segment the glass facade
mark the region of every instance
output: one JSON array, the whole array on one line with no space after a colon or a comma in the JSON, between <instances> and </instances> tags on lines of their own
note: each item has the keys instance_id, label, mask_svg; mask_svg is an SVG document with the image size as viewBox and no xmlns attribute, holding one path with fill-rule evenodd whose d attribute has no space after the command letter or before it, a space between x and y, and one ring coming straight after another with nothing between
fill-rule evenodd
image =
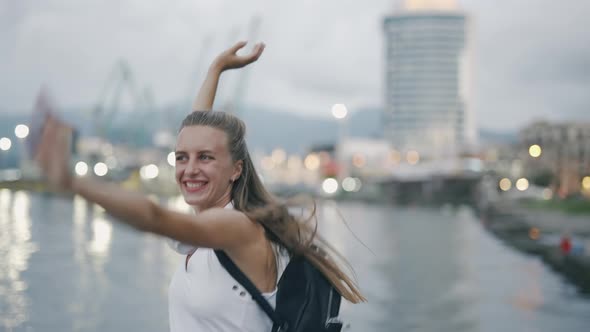
<instances>
[{"instance_id":1,"label":"glass facade","mask_svg":"<svg viewBox=\"0 0 590 332\"><path fill-rule=\"evenodd\" d=\"M418 12L407 11L384 18L385 44L385 96L384 137L390 141L394 148L401 150L418 150L422 155L451 154L456 153L465 142L467 102L467 97L463 91L464 80L468 67L463 62L468 61L466 34L467 19L463 13L457 11L445 12Z\"/></svg>"}]
</instances>

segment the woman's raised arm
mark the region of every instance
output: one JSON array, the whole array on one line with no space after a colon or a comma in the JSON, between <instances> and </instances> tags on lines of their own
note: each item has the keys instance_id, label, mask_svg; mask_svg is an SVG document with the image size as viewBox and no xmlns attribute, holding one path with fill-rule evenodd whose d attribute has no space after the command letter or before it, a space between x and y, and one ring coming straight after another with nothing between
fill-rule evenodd
<instances>
[{"instance_id":1,"label":"woman's raised arm","mask_svg":"<svg viewBox=\"0 0 590 332\"><path fill-rule=\"evenodd\" d=\"M211 110L214 102L218 86L220 76L225 70L242 68L256 61L262 53L265 47L264 43L257 43L249 54L241 56L236 53L248 43L243 41L237 43L217 56L210 66L206 77L200 88L192 107L193 111Z\"/></svg>"},{"instance_id":2,"label":"woman's raised arm","mask_svg":"<svg viewBox=\"0 0 590 332\"><path fill-rule=\"evenodd\" d=\"M210 209L196 215L192 215L176 212L161 206L140 193L127 191L117 185L101 181L84 178L74 177L69 169L70 159L70 145L71 129L50 115L45 124L40 144L36 152L36 158L49 184L54 188L73 192L101 206L110 214L119 220L140 230L166 236L185 243L200 247L216 248L229 250L249 244L258 239L263 234L258 226L241 212L235 210L219 209Z\"/></svg>"}]
</instances>

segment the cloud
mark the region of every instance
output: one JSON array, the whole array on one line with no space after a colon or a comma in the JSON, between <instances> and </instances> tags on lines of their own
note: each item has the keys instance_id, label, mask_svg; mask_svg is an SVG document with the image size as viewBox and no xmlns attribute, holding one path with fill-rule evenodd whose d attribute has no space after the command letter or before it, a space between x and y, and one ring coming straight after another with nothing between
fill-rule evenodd
<instances>
[{"instance_id":1,"label":"cloud","mask_svg":"<svg viewBox=\"0 0 590 332\"><path fill-rule=\"evenodd\" d=\"M220 99L234 99L239 75L246 75L245 102L272 108L298 112L309 116L328 115L331 104L344 101L351 109L382 104L383 60L382 18L394 8L391 0L359 1L299 1L282 3L266 0L245 2L223 1L161 0L83 1L52 0L41 2L0 0L0 73L0 112L28 110L41 84L48 83L62 106L90 106L95 103L114 64L120 59L126 59L130 64L140 87L150 86L154 92L157 103L162 106L192 97L208 63L215 54L237 40L247 38L252 17L260 17L257 39L266 41L268 46L262 59L246 73L229 73L224 77ZM474 108L479 125L486 127L511 129L520 126L537 117L561 119L578 118L589 121L588 100L590 45L587 18L590 14L590 3L582 0L563 2L545 0L495 1L465 0L462 7L473 16L473 27L475 82Z\"/></svg>"},{"instance_id":2,"label":"cloud","mask_svg":"<svg viewBox=\"0 0 590 332\"><path fill-rule=\"evenodd\" d=\"M585 113L581 110L590 106L590 95L586 92L590 87L590 75L587 75L590 56L590 38L587 32L589 25L586 20L590 12L590 3L583 1L574 1L562 2L545 0L535 1L509 1L491 2L475 1L465 1L465 7L473 13L475 33L476 102L474 106L480 125L502 129L516 129L535 119L543 118L558 120L568 120L577 119L590 122L590 112Z\"/></svg>"}]
</instances>

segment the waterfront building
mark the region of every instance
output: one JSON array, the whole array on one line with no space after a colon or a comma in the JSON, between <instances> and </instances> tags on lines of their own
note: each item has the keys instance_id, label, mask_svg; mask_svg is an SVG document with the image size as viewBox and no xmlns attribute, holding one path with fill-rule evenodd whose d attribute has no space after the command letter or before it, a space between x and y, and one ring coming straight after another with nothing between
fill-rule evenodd
<instances>
[{"instance_id":1,"label":"waterfront building","mask_svg":"<svg viewBox=\"0 0 590 332\"><path fill-rule=\"evenodd\" d=\"M469 36L470 24L468 15L459 9L456 1L406 0L395 12L384 19L383 27L385 36L385 75L384 90L385 98L383 120L383 136L396 149L401 151L416 150L423 158L437 159L455 156L476 145L476 131L470 103L471 85L471 45Z\"/></svg>"},{"instance_id":2,"label":"waterfront building","mask_svg":"<svg viewBox=\"0 0 590 332\"><path fill-rule=\"evenodd\" d=\"M590 123L571 122L567 123L555 123L540 121L528 125L519 132L519 149L526 159L525 167L530 175L536 175L547 173L552 176L552 185L560 195L565 196L579 192L584 178L590 175Z\"/></svg>"}]
</instances>

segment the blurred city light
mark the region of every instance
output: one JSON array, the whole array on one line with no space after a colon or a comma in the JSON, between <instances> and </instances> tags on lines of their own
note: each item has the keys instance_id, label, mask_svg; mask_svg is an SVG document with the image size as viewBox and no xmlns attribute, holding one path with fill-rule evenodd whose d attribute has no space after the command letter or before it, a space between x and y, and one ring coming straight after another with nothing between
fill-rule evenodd
<instances>
[{"instance_id":1,"label":"blurred city light","mask_svg":"<svg viewBox=\"0 0 590 332\"><path fill-rule=\"evenodd\" d=\"M275 165L279 165L283 163L286 159L286 152L282 149L278 148L278 149L273 150L271 156L273 161Z\"/></svg>"},{"instance_id":2,"label":"blurred city light","mask_svg":"<svg viewBox=\"0 0 590 332\"><path fill-rule=\"evenodd\" d=\"M528 189L529 185L529 181L525 178L521 178L517 180L515 186L519 191L524 191Z\"/></svg>"},{"instance_id":3,"label":"blurred city light","mask_svg":"<svg viewBox=\"0 0 590 332\"><path fill-rule=\"evenodd\" d=\"M6 151L10 149L12 145L12 143L10 139L6 137L2 137L1 139L0 137L0 150Z\"/></svg>"},{"instance_id":4,"label":"blurred city light","mask_svg":"<svg viewBox=\"0 0 590 332\"><path fill-rule=\"evenodd\" d=\"M272 157L267 157L269 156L262 158L261 163L261 167L265 170L270 170L274 168L274 163Z\"/></svg>"},{"instance_id":5,"label":"blurred city light","mask_svg":"<svg viewBox=\"0 0 590 332\"><path fill-rule=\"evenodd\" d=\"M529 146L529 155L532 157L536 158L540 156L542 152L542 150L540 146L536 144Z\"/></svg>"},{"instance_id":6,"label":"blurred city light","mask_svg":"<svg viewBox=\"0 0 590 332\"><path fill-rule=\"evenodd\" d=\"M553 192L550 188L546 188L542 191L542 195L543 199L548 200L550 200L553 196Z\"/></svg>"},{"instance_id":7,"label":"blurred city light","mask_svg":"<svg viewBox=\"0 0 590 332\"><path fill-rule=\"evenodd\" d=\"M291 170L299 170L301 167L301 161L300 157L296 155L293 155L289 157L287 161L287 168Z\"/></svg>"},{"instance_id":8,"label":"blurred city light","mask_svg":"<svg viewBox=\"0 0 590 332\"><path fill-rule=\"evenodd\" d=\"M540 236L540 232L539 228L535 227L532 227L529 231L529 238L533 240L538 240Z\"/></svg>"},{"instance_id":9,"label":"blurred city light","mask_svg":"<svg viewBox=\"0 0 590 332\"><path fill-rule=\"evenodd\" d=\"M174 167L175 165L175 160L176 158L174 150L167 155L167 161L170 166Z\"/></svg>"},{"instance_id":10,"label":"blurred city light","mask_svg":"<svg viewBox=\"0 0 590 332\"><path fill-rule=\"evenodd\" d=\"M502 191L509 191L512 186L511 180L507 178L502 178L499 182L499 186Z\"/></svg>"},{"instance_id":11,"label":"blurred city light","mask_svg":"<svg viewBox=\"0 0 590 332\"><path fill-rule=\"evenodd\" d=\"M395 165L399 163L401 160L401 153L396 150L391 150L390 154L389 155L389 159L391 163Z\"/></svg>"},{"instance_id":12,"label":"blurred city light","mask_svg":"<svg viewBox=\"0 0 590 332\"><path fill-rule=\"evenodd\" d=\"M29 133L29 127L23 124L20 124L15 127L15 136L22 139L27 137Z\"/></svg>"},{"instance_id":13,"label":"blurred city light","mask_svg":"<svg viewBox=\"0 0 590 332\"><path fill-rule=\"evenodd\" d=\"M418 152L413 150L409 151L408 151L406 155L406 159L409 164L414 165L418 163L420 159L420 156Z\"/></svg>"},{"instance_id":14,"label":"blurred city light","mask_svg":"<svg viewBox=\"0 0 590 332\"><path fill-rule=\"evenodd\" d=\"M101 162L99 162L95 164L93 169L95 174L98 176L103 176L107 174L108 172L108 167L105 163Z\"/></svg>"},{"instance_id":15,"label":"blurred city light","mask_svg":"<svg viewBox=\"0 0 590 332\"><path fill-rule=\"evenodd\" d=\"M354 190L355 186L355 182L353 178L349 177L346 177L342 182L342 188L344 191L351 192Z\"/></svg>"},{"instance_id":16,"label":"blurred city light","mask_svg":"<svg viewBox=\"0 0 590 332\"><path fill-rule=\"evenodd\" d=\"M360 190L362 186L362 181L358 178L357 179L356 177L352 179L355 181L355 187L353 191L356 192L360 191Z\"/></svg>"},{"instance_id":17,"label":"blurred city light","mask_svg":"<svg viewBox=\"0 0 590 332\"><path fill-rule=\"evenodd\" d=\"M113 146L109 143L104 143L101 147L101 149L102 153L106 156L112 155L113 151Z\"/></svg>"},{"instance_id":18,"label":"blurred city light","mask_svg":"<svg viewBox=\"0 0 590 332\"><path fill-rule=\"evenodd\" d=\"M359 178L347 177L342 182L342 187L344 191L351 192L358 192L360 189L362 185L361 181Z\"/></svg>"},{"instance_id":19,"label":"blurred city light","mask_svg":"<svg viewBox=\"0 0 590 332\"><path fill-rule=\"evenodd\" d=\"M366 164L366 157L361 153L355 153L353 156L352 160L352 164L356 167L359 168L363 168Z\"/></svg>"},{"instance_id":20,"label":"blurred city light","mask_svg":"<svg viewBox=\"0 0 590 332\"><path fill-rule=\"evenodd\" d=\"M117 167L118 165L117 158L113 156L108 156L105 161L109 169L113 169Z\"/></svg>"},{"instance_id":21,"label":"blurred city light","mask_svg":"<svg viewBox=\"0 0 590 332\"><path fill-rule=\"evenodd\" d=\"M322 183L322 189L325 193L330 194L334 194L338 189L338 182L336 179L332 178L326 178Z\"/></svg>"},{"instance_id":22,"label":"blurred city light","mask_svg":"<svg viewBox=\"0 0 590 332\"><path fill-rule=\"evenodd\" d=\"M590 190L590 176L585 176L582 181L582 188L585 190Z\"/></svg>"},{"instance_id":23,"label":"blurred city light","mask_svg":"<svg viewBox=\"0 0 590 332\"><path fill-rule=\"evenodd\" d=\"M80 161L76 163L75 168L75 173L79 176L85 176L88 172L88 167L87 163L83 162L84 161Z\"/></svg>"},{"instance_id":24,"label":"blurred city light","mask_svg":"<svg viewBox=\"0 0 590 332\"><path fill-rule=\"evenodd\" d=\"M319 168L320 164L320 160L319 156L315 153L311 153L305 158L304 163L305 168L311 171L317 170Z\"/></svg>"},{"instance_id":25,"label":"blurred city light","mask_svg":"<svg viewBox=\"0 0 590 332\"><path fill-rule=\"evenodd\" d=\"M346 106L343 104L334 104L332 107L332 115L337 119L344 119L347 115L348 112Z\"/></svg>"},{"instance_id":26,"label":"blurred city light","mask_svg":"<svg viewBox=\"0 0 590 332\"><path fill-rule=\"evenodd\" d=\"M140 168L140 177L145 180L155 179L159 175L159 171L158 167L154 164L150 164Z\"/></svg>"}]
</instances>

